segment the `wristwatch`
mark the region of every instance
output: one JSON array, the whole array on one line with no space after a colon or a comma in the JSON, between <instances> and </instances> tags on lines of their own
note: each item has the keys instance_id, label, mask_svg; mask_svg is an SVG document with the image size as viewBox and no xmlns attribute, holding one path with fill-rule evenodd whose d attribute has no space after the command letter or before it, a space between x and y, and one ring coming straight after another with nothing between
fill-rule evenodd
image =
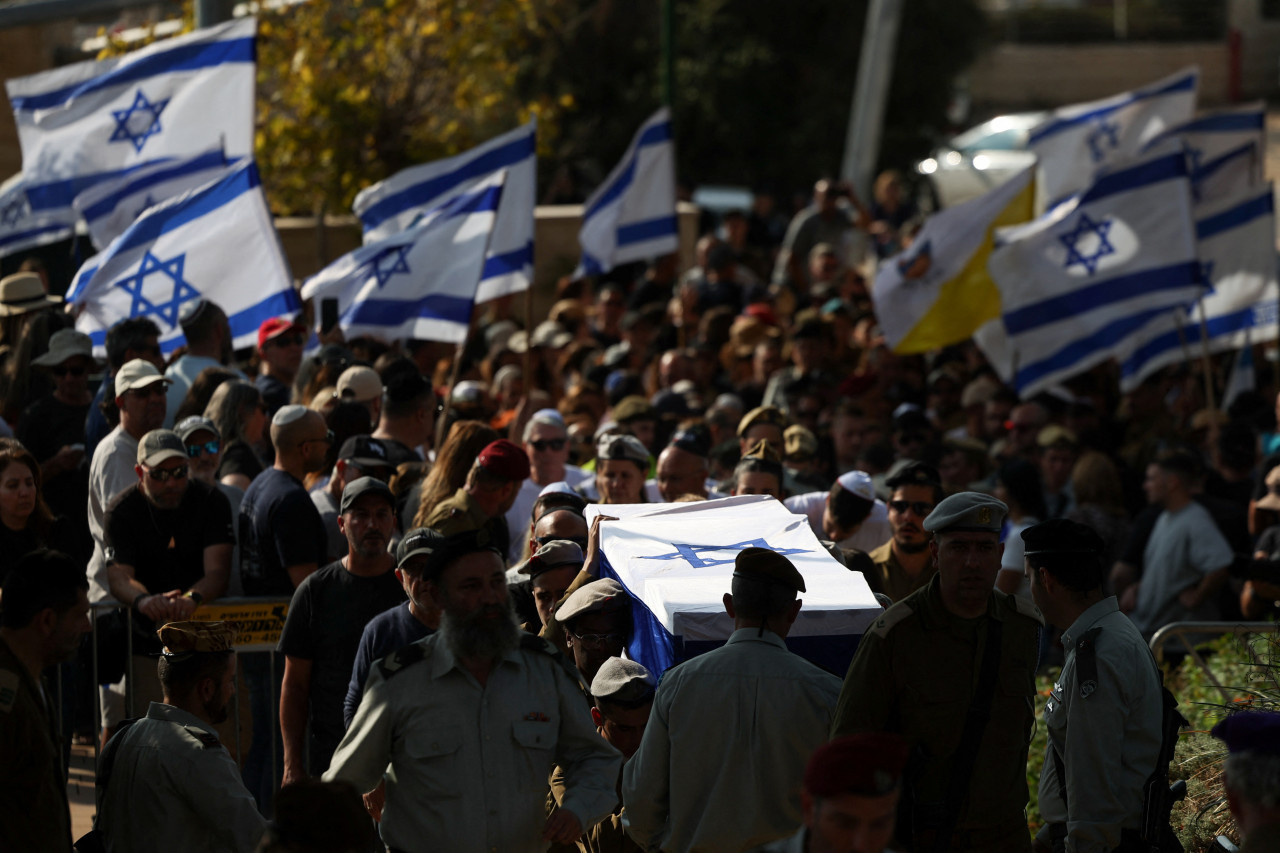
<instances>
[{"instance_id":1,"label":"wristwatch","mask_svg":"<svg viewBox=\"0 0 1280 853\"><path fill-rule=\"evenodd\" d=\"M194 601L197 607L201 606L204 599L202 594L193 589L187 591L184 596L185 597Z\"/></svg>"}]
</instances>

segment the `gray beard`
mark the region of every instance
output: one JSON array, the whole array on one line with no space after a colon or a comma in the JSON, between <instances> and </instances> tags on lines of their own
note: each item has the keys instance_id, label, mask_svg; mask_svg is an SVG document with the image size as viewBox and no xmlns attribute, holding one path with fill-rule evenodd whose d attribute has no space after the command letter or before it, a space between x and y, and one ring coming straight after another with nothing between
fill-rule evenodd
<instances>
[{"instance_id":1,"label":"gray beard","mask_svg":"<svg viewBox=\"0 0 1280 853\"><path fill-rule=\"evenodd\" d=\"M440 631L443 641L457 659L477 658L487 660L495 660L518 647L520 630L515 620L513 608L509 600L501 605L491 605L465 616L459 616L450 609L447 602L441 614ZM491 622L484 617L487 612L492 612L495 607L502 612L502 617Z\"/></svg>"}]
</instances>

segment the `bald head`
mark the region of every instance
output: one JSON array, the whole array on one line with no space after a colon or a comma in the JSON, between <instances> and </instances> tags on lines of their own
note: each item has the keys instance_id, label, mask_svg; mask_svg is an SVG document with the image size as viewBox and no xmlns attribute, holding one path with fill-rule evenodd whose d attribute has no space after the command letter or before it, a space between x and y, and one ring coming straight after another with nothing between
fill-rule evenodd
<instances>
[{"instance_id":1,"label":"bald head","mask_svg":"<svg viewBox=\"0 0 1280 853\"><path fill-rule=\"evenodd\" d=\"M656 479L660 495L665 502L673 502L682 496L691 494L706 498L707 492L705 483L709 469L708 462L706 458L676 446L672 445L664 449L657 460Z\"/></svg>"},{"instance_id":2,"label":"bald head","mask_svg":"<svg viewBox=\"0 0 1280 853\"><path fill-rule=\"evenodd\" d=\"M551 511L540 518L535 524L533 530L533 536L535 540L567 539L573 541L580 540L584 541L588 533L588 527L583 515L568 509L561 509Z\"/></svg>"}]
</instances>

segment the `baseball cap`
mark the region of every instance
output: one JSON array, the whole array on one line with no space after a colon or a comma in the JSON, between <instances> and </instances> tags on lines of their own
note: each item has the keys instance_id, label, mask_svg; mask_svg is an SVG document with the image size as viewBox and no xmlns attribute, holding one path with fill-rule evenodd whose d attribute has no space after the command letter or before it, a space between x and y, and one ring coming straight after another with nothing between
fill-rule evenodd
<instances>
[{"instance_id":1,"label":"baseball cap","mask_svg":"<svg viewBox=\"0 0 1280 853\"><path fill-rule=\"evenodd\" d=\"M174 425L174 431L184 442L197 432L207 431L213 434L217 439L221 439L220 432L210 419L196 415L191 415Z\"/></svg>"},{"instance_id":2,"label":"baseball cap","mask_svg":"<svg viewBox=\"0 0 1280 853\"><path fill-rule=\"evenodd\" d=\"M136 459L138 464L153 467L166 460L174 457L188 459L188 454L184 441L173 430L157 429L149 432L139 441Z\"/></svg>"},{"instance_id":3,"label":"baseball cap","mask_svg":"<svg viewBox=\"0 0 1280 853\"><path fill-rule=\"evenodd\" d=\"M393 509L395 505L395 498L389 487L382 481L373 477L360 477L347 484L343 491L340 504L340 512L345 514L360 497L369 494L373 494L383 497Z\"/></svg>"},{"instance_id":4,"label":"baseball cap","mask_svg":"<svg viewBox=\"0 0 1280 853\"><path fill-rule=\"evenodd\" d=\"M336 393L339 398L347 401L364 402L381 397L383 387L381 378L372 368L361 365L349 367L339 376L336 386Z\"/></svg>"},{"instance_id":5,"label":"baseball cap","mask_svg":"<svg viewBox=\"0 0 1280 853\"><path fill-rule=\"evenodd\" d=\"M502 553L485 528L466 530L447 537L432 528L416 528L408 533L401 541L396 550L397 567L403 567L408 560L416 556L425 555L429 558L423 571L423 575L433 575L459 557L479 551L490 551L502 557Z\"/></svg>"},{"instance_id":6,"label":"baseball cap","mask_svg":"<svg viewBox=\"0 0 1280 853\"><path fill-rule=\"evenodd\" d=\"M149 361L142 359L133 359L125 364L117 373L115 377L114 392L118 397L130 390L135 390L146 387L158 381L168 383L158 369Z\"/></svg>"},{"instance_id":7,"label":"baseball cap","mask_svg":"<svg viewBox=\"0 0 1280 853\"><path fill-rule=\"evenodd\" d=\"M341 447L337 459L351 462L362 468L369 468L390 467L387 450L382 441L367 435L358 435L347 438Z\"/></svg>"},{"instance_id":8,"label":"baseball cap","mask_svg":"<svg viewBox=\"0 0 1280 853\"><path fill-rule=\"evenodd\" d=\"M530 466L528 456L521 447L506 439L498 439L485 447L476 459L475 466L480 467L493 474L506 480L521 481L529 478Z\"/></svg>"},{"instance_id":9,"label":"baseball cap","mask_svg":"<svg viewBox=\"0 0 1280 853\"><path fill-rule=\"evenodd\" d=\"M258 347L262 348L265 343L282 334L295 330L304 334L308 331L305 327L288 317L284 316L268 318L260 326L258 332Z\"/></svg>"}]
</instances>

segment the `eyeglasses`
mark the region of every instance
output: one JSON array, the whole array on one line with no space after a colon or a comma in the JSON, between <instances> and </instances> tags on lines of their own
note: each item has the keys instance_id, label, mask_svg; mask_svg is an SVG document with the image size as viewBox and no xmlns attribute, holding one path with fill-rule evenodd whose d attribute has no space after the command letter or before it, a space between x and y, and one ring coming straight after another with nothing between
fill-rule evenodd
<instances>
[{"instance_id":1,"label":"eyeglasses","mask_svg":"<svg viewBox=\"0 0 1280 853\"><path fill-rule=\"evenodd\" d=\"M195 458L201 455L202 452L212 456L217 455L220 449L220 442L216 440L201 444L187 445L187 450L189 457Z\"/></svg>"},{"instance_id":2,"label":"eyeglasses","mask_svg":"<svg viewBox=\"0 0 1280 853\"><path fill-rule=\"evenodd\" d=\"M171 479L176 480L182 480L187 478L188 474L188 466L181 466L176 468L166 469L147 469L148 476L155 482L163 483Z\"/></svg>"},{"instance_id":3,"label":"eyeglasses","mask_svg":"<svg viewBox=\"0 0 1280 853\"><path fill-rule=\"evenodd\" d=\"M73 367L65 365L59 365L51 368L51 373L60 378L69 374L71 377L80 377L85 375L86 369L82 366Z\"/></svg>"},{"instance_id":4,"label":"eyeglasses","mask_svg":"<svg viewBox=\"0 0 1280 853\"><path fill-rule=\"evenodd\" d=\"M576 544L585 551L588 545L588 537L582 537L545 536L547 537L535 537L534 541L540 546L559 540L572 542Z\"/></svg>"},{"instance_id":5,"label":"eyeglasses","mask_svg":"<svg viewBox=\"0 0 1280 853\"><path fill-rule=\"evenodd\" d=\"M934 505L928 502L918 501L892 500L888 504L888 508L893 511L900 514L906 513L909 509L917 515L923 517L928 515L933 509Z\"/></svg>"},{"instance_id":6,"label":"eyeglasses","mask_svg":"<svg viewBox=\"0 0 1280 853\"><path fill-rule=\"evenodd\" d=\"M573 637L580 643L585 650L592 651L603 650L611 644L621 644L626 640L625 635L619 633L597 634L585 634L581 635L571 632Z\"/></svg>"},{"instance_id":7,"label":"eyeglasses","mask_svg":"<svg viewBox=\"0 0 1280 853\"><path fill-rule=\"evenodd\" d=\"M306 337L299 333L293 333L291 334L283 334L270 339L267 343L282 347L303 345L306 341Z\"/></svg>"},{"instance_id":8,"label":"eyeglasses","mask_svg":"<svg viewBox=\"0 0 1280 853\"><path fill-rule=\"evenodd\" d=\"M537 451L541 452L549 449L553 451L560 451L565 447L566 441L564 438L529 441L530 445Z\"/></svg>"},{"instance_id":9,"label":"eyeglasses","mask_svg":"<svg viewBox=\"0 0 1280 853\"><path fill-rule=\"evenodd\" d=\"M308 439L301 441L298 446L301 447L307 444L315 442L324 442L328 444L333 444L335 440L335 433L331 430L327 430L323 437Z\"/></svg>"}]
</instances>

